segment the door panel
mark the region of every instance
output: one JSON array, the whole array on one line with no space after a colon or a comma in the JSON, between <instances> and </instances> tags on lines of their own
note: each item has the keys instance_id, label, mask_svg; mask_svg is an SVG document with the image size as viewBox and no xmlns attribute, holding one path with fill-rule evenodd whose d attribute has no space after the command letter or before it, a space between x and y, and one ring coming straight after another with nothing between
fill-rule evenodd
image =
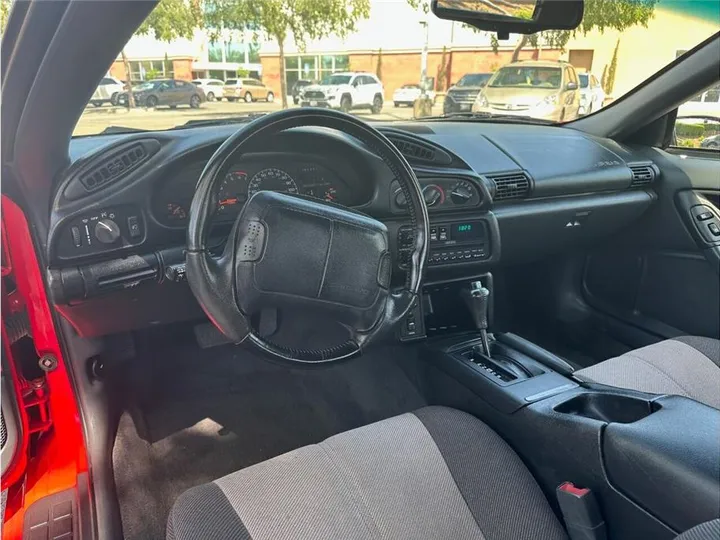
<instances>
[{"instance_id":1,"label":"door panel","mask_svg":"<svg viewBox=\"0 0 720 540\"><path fill-rule=\"evenodd\" d=\"M661 175L653 187L658 196L658 202L638 226L588 256L583 281L583 290L589 305L614 317L622 324L641 330L657 339L686 334L720 338L720 235L717 239L706 230L711 222L720 227L720 160L677 155L654 149L646 155L660 167Z\"/></svg>"}]
</instances>

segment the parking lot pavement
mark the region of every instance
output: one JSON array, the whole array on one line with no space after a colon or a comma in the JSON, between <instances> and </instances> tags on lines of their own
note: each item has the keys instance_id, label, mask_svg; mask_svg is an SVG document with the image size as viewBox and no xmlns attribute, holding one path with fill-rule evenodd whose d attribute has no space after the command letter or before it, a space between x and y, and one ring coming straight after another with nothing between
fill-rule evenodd
<instances>
[{"instance_id":1,"label":"parking lot pavement","mask_svg":"<svg viewBox=\"0 0 720 540\"><path fill-rule=\"evenodd\" d=\"M192 120L207 120L229 118L253 113L272 112L282 109L279 102L271 103L259 102L255 103L216 101L203 104L198 110L187 107L172 109L164 107L153 109L136 108L131 110L107 105L98 108L92 107L86 108L75 129L74 135L78 136L98 133L111 126L115 126L147 130L161 130L180 125ZM352 112L367 121L381 121L408 120L413 118L413 107L395 107L387 103L380 114L371 114L370 110L360 109ZM432 114L442 114L441 106L435 106Z\"/></svg>"}]
</instances>

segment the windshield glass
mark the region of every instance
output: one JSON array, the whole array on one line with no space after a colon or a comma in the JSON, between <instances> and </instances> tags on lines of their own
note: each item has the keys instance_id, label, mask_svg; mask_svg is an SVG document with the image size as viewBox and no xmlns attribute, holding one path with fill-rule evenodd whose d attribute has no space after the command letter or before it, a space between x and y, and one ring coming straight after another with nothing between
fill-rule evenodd
<instances>
[{"instance_id":1,"label":"windshield glass","mask_svg":"<svg viewBox=\"0 0 720 540\"><path fill-rule=\"evenodd\" d=\"M338 85L347 84L350 82L351 76L345 75L332 75L334 76L327 77L323 79L321 84L326 85Z\"/></svg>"},{"instance_id":2,"label":"windshield glass","mask_svg":"<svg viewBox=\"0 0 720 540\"><path fill-rule=\"evenodd\" d=\"M246 121L258 115L287 108L324 107L347 111L367 121L404 122L428 116L461 115L469 121L492 121L492 116L502 116L504 121L566 122L602 110L720 30L720 0L586 0L583 20L575 31L546 31L527 36L514 33L499 41L494 33L478 31L460 22L440 19L430 11L431 0L316 0L308 12L306 2L283 0L160 0L159 5L121 49L105 73L97 75L98 84L74 130L74 136L135 130L160 130L201 123ZM153 80L172 80L188 82L151 94L143 95ZM703 104L703 113L720 117L720 97ZM485 3L507 9L526 0L493 1ZM121 85L100 85L103 78L121 81ZM261 9L265 6L282 6L282 11ZM349 85L340 93L329 86ZM585 94L592 89L592 106ZM417 100L425 100L424 106L414 106Z\"/></svg>"},{"instance_id":3,"label":"windshield glass","mask_svg":"<svg viewBox=\"0 0 720 540\"><path fill-rule=\"evenodd\" d=\"M465 75L458 81L457 86L463 87L464 86L481 86L485 84L492 75L488 73L489 74L473 74Z\"/></svg>"}]
</instances>

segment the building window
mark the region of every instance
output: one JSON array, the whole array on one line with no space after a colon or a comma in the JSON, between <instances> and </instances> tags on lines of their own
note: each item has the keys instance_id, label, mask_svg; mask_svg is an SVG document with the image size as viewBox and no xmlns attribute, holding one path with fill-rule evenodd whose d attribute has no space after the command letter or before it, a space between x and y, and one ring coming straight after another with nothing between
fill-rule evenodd
<instances>
[{"instance_id":1,"label":"building window","mask_svg":"<svg viewBox=\"0 0 720 540\"><path fill-rule=\"evenodd\" d=\"M208 55L208 60L211 62L223 62L223 44L214 42L209 44Z\"/></svg>"},{"instance_id":2,"label":"building window","mask_svg":"<svg viewBox=\"0 0 720 540\"><path fill-rule=\"evenodd\" d=\"M255 43L234 42L230 41L221 43L211 42L208 48L208 61L213 62L250 63L260 63L259 48L259 44Z\"/></svg>"},{"instance_id":3,"label":"building window","mask_svg":"<svg viewBox=\"0 0 720 540\"><path fill-rule=\"evenodd\" d=\"M174 78L174 71L172 61L154 60L152 61L133 61L129 62L131 74L131 78L132 82L151 80L161 78Z\"/></svg>"},{"instance_id":4,"label":"building window","mask_svg":"<svg viewBox=\"0 0 720 540\"><path fill-rule=\"evenodd\" d=\"M322 55L306 56L299 55L285 57L285 63L286 83L289 91L295 82L302 79L307 80L321 80L336 72L349 70L349 55Z\"/></svg>"}]
</instances>

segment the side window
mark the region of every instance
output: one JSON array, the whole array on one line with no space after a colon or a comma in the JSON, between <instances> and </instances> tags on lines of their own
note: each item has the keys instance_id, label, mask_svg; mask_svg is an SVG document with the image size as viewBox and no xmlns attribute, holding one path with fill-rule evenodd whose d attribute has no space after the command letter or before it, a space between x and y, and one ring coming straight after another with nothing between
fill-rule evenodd
<instances>
[{"instance_id":1,"label":"side window","mask_svg":"<svg viewBox=\"0 0 720 540\"><path fill-rule=\"evenodd\" d=\"M574 70L566 67L566 71L565 75L566 79L565 83L572 82L576 84L578 84L578 80L576 74Z\"/></svg>"},{"instance_id":2,"label":"side window","mask_svg":"<svg viewBox=\"0 0 720 540\"><path fill-rule=\"evenodd\" d=\"M359 86L363 84L362 81L362 76L355 76L350 82L351 85L354 86Z\"/></svg>"},{"instance_id":3,"label":"side window","mask_svg":"<svg viewBox=\"0 0 720 540\"><path fill-rule=\"evenodd\" d=\"M690 148L700 150L708 150L716 153L720 158L720 113L710 114L710 112L695 115L683 113L683 109L688 110L687 106L694 108L704 103L695 101L688 101L678 109L678 116L675 122L675 128L672 146L680 148Z\"/></svg>"},{"instance_id":4,"label":"side window","mask_svg":"<svg viewBox=\"0 0 720 540\"><path fill-rule=\"evenodd\" d=\"M184 89L189 84L183 81L175 81L174 83L176 88Z\"/></svg>"}]
</instances>

